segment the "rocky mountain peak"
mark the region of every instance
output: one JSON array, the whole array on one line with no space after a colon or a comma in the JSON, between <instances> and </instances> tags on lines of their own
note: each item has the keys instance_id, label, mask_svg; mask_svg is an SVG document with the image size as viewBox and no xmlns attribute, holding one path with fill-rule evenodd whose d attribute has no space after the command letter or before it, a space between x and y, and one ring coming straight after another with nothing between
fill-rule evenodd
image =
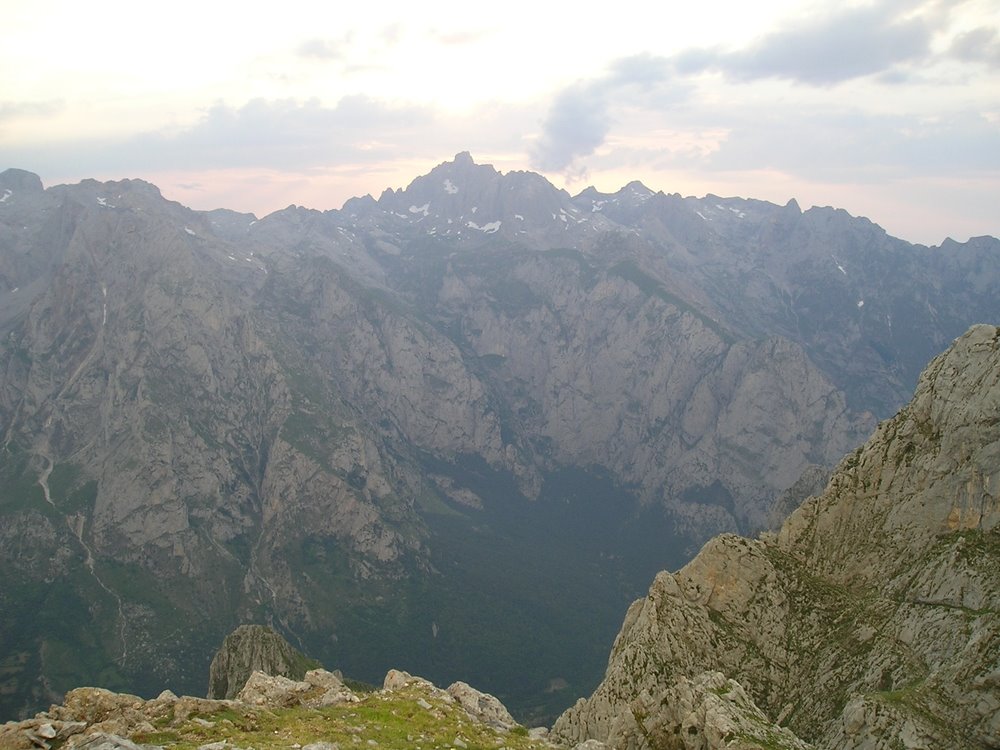
<instances>
[{"instance_id":1,"label":"rocky mountain peak","mask_svg":"<svg viewBox=\"0 0 1000 750\"><path fill-rule=\"evenodd\" d=\"M463 195L476 194L490 189L503 176L490 164L476 164L469 152L460 152L452 161L439 164L427 174L416 178L399 194L409 199L425 198L435 198L449 200L455 205L460 205L464 199Z\"/></svg>"},{"instance_id":2,"label":"rocky mountain peak","mask_svg":"<svg viewBox=\"0 0 1000 750\"><path fill-rule=\"evenodd\" d=\"M644 185L640 180L633 180L626 184L619 192L619 194L629 195L630 194L639 200L644 200L655 194L653 190Z\"/></svg>"},{"instance_id":3,"label":"rocky mountain peak","mask_svg":"<svg viewBox=\"0 0 1000 750\"><path fill-rule=\"evenodd\" d=\"M77 198L95 199L101 207L107 209L136 207L144 204L147 209L154 203L160 203L164 200L161 191L156 185L141 179L128 179L103 181L88 179L81 181L75 190L68 186L60 185L53 188L55 192ZM168 203L175 208L190 211L174 202Z\"/></svg>"},{"instance_id":4,"label":"rocky mountain peak","mask_svg":"<svg viewBox=\"0 0 1000 750\"><path fill-rule=\"evenodd\" d=\"M43 185L40 177L36 174L25 170L14 168L10 168L0 172L0 191L20 191L36 193L44 191Z\"/></svg>"},{"instance_id":5,"label":"rocky mountain peak","mask_svg":"<svg viewBox=\"0 0 1000 750\"><path fill-rule=\"evenodd\" d=\"M995 439L1000 418L1000 331L993 325L975 325L928 365L920 378L912 401L892 419L882 423L866 445L843 460L826 493L805 503L785 522L778 540L782 547L842 582L885 578L888 573L910 570L913 560L943 536L963 532L994 532L1000 520L1000 448ZM842 554L855 538L865 539L846 560Z\"/></svg>"},{"instance_id":6,"label":"rocky mountain peak","mask_svg":"<svg viewBox=\"0 0 1000 750\"><path fill-rule=\"evenodd\" d=\"M254 672L296 680L302 680L308 671L319 666L317 662L307 657L292 646L278 633L269 627L260 625L242 625L226 637L210 665L208 698L213 699L229 699L238 695Z\"/></svg>"},{"instance_id":7,"label":"rocky mountain peak","mask_svg":"<svg viewBox=\"0 0 1000 750\"><path fill-rule=\"evenodd\" d=\"M951 436L964 445L976 443L985 430L990 430L1000 419L1000 329L993 325L979 324L973 326L945 352L930 363L919 379L909 411L918 431L936 436ZM988 529L996 524L996 517L982 528Z\"/></svg>"},{"instance_id":8,"label":"rocky mountain peak","mask_svg":"<svg viewBox=\"0 0 1000 750\"><path fill-rule=\"evenodd\" d=\"M461 152L453 161L440 164L426 175L416 178L403 190L386 190L379 198L378 207L432 238L483 239L495 234L524 240L526 235L555 230L562 232L582 221L566 193L556 188L543 177L535 173L518 171L502 174L491 165L476 163L468 152Z\"/></svg>"},{"instance_id":9,"label":"rocky mountain peak","mask_svg":"<svg viewBox=\"0 0 1000 750\"><path fill-rule=\"evenodd\" d=\"M658 574L646 598L632 605L613 648L605 678L590 699L582 700L560 718L553 731L569 741L596 739L611 746L658 747L681 729L709 741L692 747L727 747L734 737L748 738L771 722L767 747L798 747L798 737L822 748L997 747L1000 739L1000 595L998 518L1000 509L1000 328L977 324L926 367L912 401L839 465L825 490L791 515L778 534L751 540L732 535L716 536L680 572ZM704 710L700 722L672 714L678 685L706 671L716 671L741 685L762 715L748 723L732 716L720 734L719 714Z\"/></svg>"}]
</instances>

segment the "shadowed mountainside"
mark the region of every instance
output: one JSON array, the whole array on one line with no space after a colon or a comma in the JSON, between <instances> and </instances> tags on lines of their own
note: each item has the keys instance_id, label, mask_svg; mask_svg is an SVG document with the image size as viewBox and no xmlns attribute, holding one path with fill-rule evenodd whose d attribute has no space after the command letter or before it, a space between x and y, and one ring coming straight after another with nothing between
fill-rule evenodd
<instances>
[{"instance_id":1,"label":"shadowed mountainside","mask_svg":"<svg viewBox=\"0 0 1000 750\"><path fill-rule=\"evenodd\" d=\"M588 190L573 198L532 173L502 174L461 154L401 190L349 201L340 212L289 208L261 219L228 211L197 212L163 199L156 187L137 180L44 188L36 176L12 169L0 176L0 302L0 573L8 583L0 591L0 716L28 713L81 682L143 692L164 687L198 693L215 644L240 621L270 622L302 650L369 681L395 665L445 683L461 676L497 694L523 717L548 717L594 686L622 610L657 570L681 565L713 534L768 526L773 502L805 472L826 471L908 396L921 364L975 320L999 320L998 241L988 237L937 248L913 247L844 212L736 199L671 197L632 183L611 196Z\"/></svg>"}]
</instances>

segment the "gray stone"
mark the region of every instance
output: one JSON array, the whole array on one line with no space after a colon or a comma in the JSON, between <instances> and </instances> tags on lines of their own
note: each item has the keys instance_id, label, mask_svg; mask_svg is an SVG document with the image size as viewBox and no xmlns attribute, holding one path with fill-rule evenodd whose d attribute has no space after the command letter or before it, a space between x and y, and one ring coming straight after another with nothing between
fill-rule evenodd
<instances>
[{"instance_id":1,"label":"gray stone","mask_svg":"<svg viewBox=\"0 0 1000 750\"><path fill-rule=\"evenodd\" d=\"M383 682L383 690L396 690L404 688L411 685L416 685L430 688L434 688L433 684L423 678L411 675L408 672L392 669L387 672Z\"/></svg>"},{"instance_id":2,"label":"gray stone","mask_svg":"<svg viewBox=\"0 0 1000 750\"><path fill-rule=\"evenodd\" d=\"M251 675L237 697L239 701L253 706L284 707L295 705L310 688L309 684L303 681L296 681L280 676L274 676L255 671Z\"/></svg>"},{"instance_id":3,"label":"gray stone","mask_svg":"<svg viewBox=\"0 0 1000 750\"><path fill-rule=\"evenodd\" d=\"M40 725L35 731L38 736L48 740L54 738L58 735L58 731L49 721Z\"/></svg>"},{"instance_id":4,"label":"gray stone","mask_svg":"<svg viewBox=\"0 0 1000 750\"><path fill-rule=\"evenodd\" d=\"M612 746L649 747L689 731L708 747L721 747L727 736L753 736L753 726L763 727L780 747L804 747L786 728L775 726L771 717L780 716L790 729L819 748L962 747L973 738L984 747L1000 744L995 710L999 691L990 681L1000 649L1000 623L991 614L1000 608L997 533L1000 515L1000 329L976 325L927 366L910 404L880 426L865 446L843 459L822 493L805 501L775 534L752 540L726 534L713 539L678 573L658 573L646 597L629 607L603 682L589 699L579 701L558 719L552 732L568 744L594 738Z\"/></svg>"},{"instance_id":5,"label":"gray stone","mask_svg":"<svg viewBox=\"0 0 1000 750\"><path fill-rule=\"evenodd\" d=\"M447 687L447 692L458 702L473 719L493 727L503 729L512 729L517 723L503 704L495 697L489 694L483 693L471 687L466 683L458 681Z\"/></svg>"},{"instance_id":6,"label":"gray stone","mask_svg":"<svg viewBox=\"0 0 1000 750\"><path fill-rule=\"evenodd\" d=\"M72 745L73 750L153 750L160 746L140 745L120 736L101 732L95 732L87 735Z\"/></svg>"}]
</instances>

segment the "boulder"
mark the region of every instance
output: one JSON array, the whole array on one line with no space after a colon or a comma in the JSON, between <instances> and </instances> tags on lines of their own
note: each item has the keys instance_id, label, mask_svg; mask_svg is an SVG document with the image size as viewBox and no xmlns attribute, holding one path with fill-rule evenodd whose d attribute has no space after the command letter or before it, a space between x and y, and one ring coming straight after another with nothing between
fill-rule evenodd
<instances>
[{"instance_id":1,"label":"boulder","mask_svg":"<svg viewBox=\"0 0 1000 750\"><path fill-rule=\"evenodd\" d=\"M268 675L262 672L254 671L238 695L236 699L251 706L283 707L295 705L300 701L301 696L310 689L310 685L303 681L294 681L282 676Z\"/></svg>"},{"instance_id":2,"label":"boulder","mask_svg":"<svg viewBox=\"0 0 1000 750\"><path fill-rule=\"evenodd\" d=\"M397 690L412 685L418 685L431 688L435 687L431 682L423 678L412 675L405 671L390 669L384 678L383 685L383 690Z\"/></svg>"},{"instance_id":3,"label":"boulder","mask_svg":"<svg viewBox=\"0 0 1000 750\"><path fill-rule=\"evenodd\" d=\"M359 702L360 698L350 689L342 681L336 674L317 668L306 673L304 681L311 688L301 702L307 706L317 708L348 703Z\"/></svg>"},{"instance_id":4,"label":"boulder","mask_svg":"<svg viewBox=\"0 0 1000 750\"><path fill-rule=\"evenodd\" d=\"M160 746L140 745L120 736L103 732L97 732L80 737L79 741L65 745L73 750L161 750Z\"/></svg>"},{"instance_id":5,"label":"boulder","mask_svg":"<svg viewBox=\"0 0 1000 750\"><path fill-rule=\"evenodd\" d=\"M476 690L464 682L459 682L454 683L447 688L447 693L451 695L466 711L475 720L493 727L501 729L510 729L518 725L506 708L496 697Z\"/></svg>"}]
</instances>

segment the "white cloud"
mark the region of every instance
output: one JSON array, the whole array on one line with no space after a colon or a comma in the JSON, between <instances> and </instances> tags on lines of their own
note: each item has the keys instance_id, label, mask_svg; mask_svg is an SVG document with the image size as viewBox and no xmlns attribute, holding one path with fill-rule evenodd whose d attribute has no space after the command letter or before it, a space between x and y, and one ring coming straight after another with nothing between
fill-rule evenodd
<instances>
[{"instance_id":1,"label":"white cloud","mask_svg":"<svg viewBox=\"0 0 1000 750\"><path fill-rule=\"evenodd\" d=\"M68 164L85 173L125 172L140 175L150 170L186 168L199 169L253 167L296 170L342 162L373 161L395 154L415 129L428 126L435 118L430 111L414 105L395 105L360 96L349 96L330 108L315 100L305 102L253 100L238 108L219 103L209 109L194 125L169 132L148 132L121 139L49 144L36 150L20 149L21 153L39 170L65 173Z\"/></svg>"},{"instance_id":2,"label":"white cloud","mask_svg":"<svg viewBox=\"0 0 1000 750\"><path fill-rule=\"evenodd\" d=\"M167 176L186 195L215 195L275 205L308 202L322 181L339 198L395 187L460 150L505 169L540 168L555 181L637 179L669 191L716 190L706 179L767 192L771 187L867 185L904 193L911 184L948 184L939 212L954 217L978 202L958 185L989 185L997 168L996 112L1000 112L1000 10L995 0L852 0L840 5L814 0L768 0L739 4L721 1L616 6L615 12L586 15L559 6L512 0L505 13L466 3L408 4L310 6L291 0L270 16L233 12L231 7L180 0L149 24L146 9L118 0L108 0L101 13L69 0L40 0L8 9L0 33L0 166L15 165L62 179ZM261 203L233 206L261 211Z\"/></svg>"},{"instance_id":3,"label":"white cloud","mask_svg":"<svg viewBox=\"0 0 1000 750\"><path fill-rule=\"evenodd\" d=\"M883 0L876 3L859 6L833 6L833 12L768 33L745 48L733 51L691 50L678 58L678 69L687 73L717 70L738 81L772 77L813 85L831 85L857 78L885 72L898 65L928 57L933 29L923 17L910 15L898 0Z\"/></svg>"}]
</instances>

